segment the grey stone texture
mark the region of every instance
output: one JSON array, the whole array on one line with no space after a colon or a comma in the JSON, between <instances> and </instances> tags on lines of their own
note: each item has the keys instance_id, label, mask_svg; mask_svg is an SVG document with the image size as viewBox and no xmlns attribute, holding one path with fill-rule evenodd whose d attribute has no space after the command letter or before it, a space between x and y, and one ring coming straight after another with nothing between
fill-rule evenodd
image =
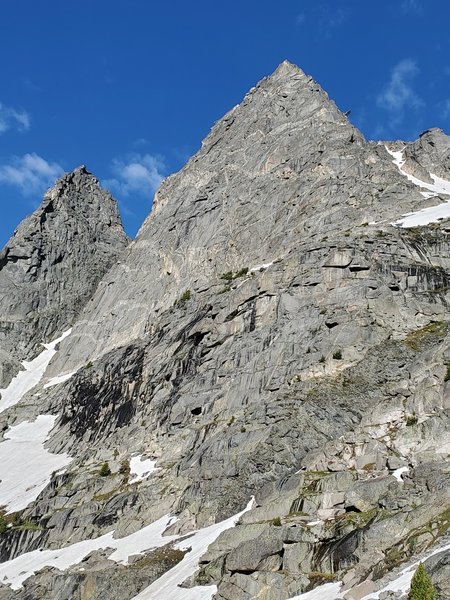
<instances>
[{"instance_id":1,"label":"grey stone texture","mask_svg":"<svg viewBox=\"0 0 450 600\"><path fill-rule=\"evenodd\" d=\"M1 358L0 375L0 387L6 385L18 369L18 361L31 358L42 350L41 342L49 342L71 326L82 308L90 299L99 281L112 264L116 261L128 242L122 226L115 201L106 190L101 189L98 181L83 166L60 178L52 189L47 192L40 206L20 224L0 254L0 354Z\"/></svg>"},{"instance_id":2,"label":"grey stone texture","mask_svg":"<svg viewBox=\"0 0 450 600\"><path fill-rule=\"evenodd\" d=\"M389 224L425 203L418 189L400 173L382 143L367 142L311 78L286 61L216 124L198 152L180 172L168 178L157 193L154 206L137 237L102 278L47 371L46 377L78 370L66 383L40 392L38 405L30 395L5 415L5 424L45 411L61 415L48 446L54 451L67 451L75 458L67 473L57 475L22 516L39 524L41 531L8 531L0 540L2 561L37 547L56 547L114 530L120 535L130 533L171 511L179 516L170 533L206 526L240 511L254 494L256 506L207 548L194 579L197 583L218 585L217 600L284 600L323 583L343 579L349 598L381 585L401 564L441 543L449 528L450 387L449 383L450 345L448 318L450 251L448 221L424 228L400 229ZM433 130L412 144L394 143L416 158L416 169L445 174L448 137ZM61 575L49 571L29 580L27 586L45 585L49 598L76 599L82 587L74 568L62 585ZM129 600L120 584L112 592L109 575L104 578L102 556L94 555L85 575L97 584L82 599ZM156 460L159 470L149 479L133 485L118 468L134 452ZM123 566L112 569L135 591L142 583L140 570ZM27 591L0 589L0 599L27 600ZM445 581L447 565L443 560L432 573L437 582ZM107 460L113 473L109 478L98 477L98 467ZM401 467L408 467L400 482L392 475Z\"/></svg>"}]
</instances>

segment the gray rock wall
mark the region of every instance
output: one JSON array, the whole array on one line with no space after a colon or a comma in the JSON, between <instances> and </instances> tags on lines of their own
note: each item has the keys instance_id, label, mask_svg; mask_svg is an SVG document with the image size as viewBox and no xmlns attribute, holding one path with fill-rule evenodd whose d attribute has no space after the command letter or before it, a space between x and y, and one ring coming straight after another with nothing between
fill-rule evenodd
<instances>
[{"instance_id":1,"label":"gray rock wall","mask_svg":"<svg viewBox=\"0 0 450 600\"><path fill-rule=\"evenodd\" d=\"M315 82L294 66L284 62L272 76L262 81L214 127L201 148L181 172L167 179L157 194L154 207L135 240L103 278L47 372L48 377L79 369L67 383L40 392L39 407L30 396L6 415L9 421L42 411L62 415L49 443L52 451L67 451L75 458L67 473L56 476L22 516L39 525L39 533L10 530L0 540L0 553L4 560L37 546L56 547L114 530L122 536L171 511L180 517L171 530L183 532L216 522L242 509L253 494L257 502L233 531L224 533L209 548L194 579L201 584L217 584L219 600L283 600L324 582L342 579L349 591L364 583L374 588L408 558L440 543L450 527L448 489L450 340L448 329L450 254L448 223L405 231L389 224L424 202L419 190L400 173L383 145L365 141ZM49 571L31 579L23 592L1 591L5 598L24 599L42 586L49 598L129 598L122 586L110 591L118 572L131 591L140 589L146 568L118 567L111 578L99 553L92 557L82 578L75 567L65 580ZM156 460L159 470L147 481L131 485L120 464L135 452ZM437 167L447 143L433 144L418 141L414 152L422 168ZM97 470L107 460L113 474L101 478ZM436 582L445 577L445 562L435 567Z\"/></svg>"},{"instance_id":2,"label":"gray rock wall","mask_svg":"<svg viewBox=\"0 0 450 600\"><path fill-rule=\"evenodd\" d=\"M46 194L40 207L21 223L0 254L0 345L2 356L0 372L0 386L4 386L17 369L17 361L31 358L42 349L40 343L52 340L72 325L77 315L92 295L100 279L123 251L128 242L122 226L115 202L109 193L101 189L99 183L83 166L65 175Z\"/></svg>"}]
</instances>

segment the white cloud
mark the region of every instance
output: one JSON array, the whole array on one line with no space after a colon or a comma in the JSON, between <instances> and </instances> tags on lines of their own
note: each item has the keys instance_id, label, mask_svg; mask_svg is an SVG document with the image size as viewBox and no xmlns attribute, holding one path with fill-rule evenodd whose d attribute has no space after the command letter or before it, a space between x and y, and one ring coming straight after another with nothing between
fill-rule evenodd
<instances>
[{"instance_id":1,"label":"white cloud","mask_svg":"<svg viewBox=\"0 0 450 600\"><path fill-rule=\"evenodd\" d=\"M391 125L398 124L403 118L405 110L409 108L418 109L424 103L414 90L412 84L413 80L419 71L415 61L411 59L402 59L392 70L390 80L381 93L377 96L377 105L381 108L389 112L391 116Z\"/></svg>"},{"instance_id":2,"label":"white cloud","mask_svg":"<svg viewBox=\"0 0 450 600\"><path fill-rule=\"evenodd\" d=\"M3 105L5 104L0 103L0 135L11 129L15 129L19 131L25 131L29 129L30 125L30 116L25 110L19 110Z\"/></svg>"},{"instance_id":3,"label":"white cloud","mask_svg":"<svg viewBox=\"0 0 450 600\"><path fill-rule=\"evenodd\" d=\"M48 162L34 152L20 157L13 157L9 164L0 165L0 182L18 187L24 195L42 194L45 190L53 184L57 177L63 173L62 167L58 164L54 162Z\"/></svg>"},{"instance_id":4,"label":"white cloud","mask_svg":"<svg viewBox=\"0 0 450 600\"><path fill-rule=\"evenodd\" d=\"M103 185L120 196L127 197L134 193L149 196L153 195L161 183L164 178L163 172L165 168L164 162L161 157L148 154L132 154L123 159L114 159L112 163L112 170L114 177L103 182Z\"/></svg>"}]
</instances>

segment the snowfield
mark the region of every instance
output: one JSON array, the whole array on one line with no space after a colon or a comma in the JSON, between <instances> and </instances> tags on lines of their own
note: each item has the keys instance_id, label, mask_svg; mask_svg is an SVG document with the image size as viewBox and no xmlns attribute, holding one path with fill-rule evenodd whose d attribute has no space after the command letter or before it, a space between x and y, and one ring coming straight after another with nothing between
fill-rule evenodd
<instances>
[{"instance_id":1,"label":"snowfield","mask_svg":"<svg viewBox=\"0 0 450 600\"><path fill-rule=\"evenodd\" d=\"M141 554L149 550L159 548L179 540L173 547L189 551L180 562L132 600L160 600L167 598L173 600L210 600L216 590L216 586L198 587L187 589L178 587L185 579L194 573L198 566L199 559L209 546L222 532L234 526L240 517L253 506L253 498L244 510L224 521L193 532L191 534L163 536L164 530L177 519L167 515L136 532L122 538L114 538L114 530L98 538L83 541L55 550L36 550L22 554L14 559L0 564L0 581L14 589L20 589L24 581L44 567L54 567L62 571L80 563L90 552L109 548L113 550L108 559L126 565L130 556Z\"/></svg>"},{"instance_id":2,"label":"snowfield","mask_svg":"<svg viewBox=\"0 0 450 600\"><path fill-rule=\"evenodd\" d=\"M44 567L55 567L62 571L81 562L88 554L96 550L111 548L115 551L108 557L112 560L126 564L129 556L136 554L140 554L148 549L161 547L178 538L178 536L171 536L163 537L162 533L172 521L167 514L155 522L132 534L123 538L114 539L113 531L94 539L82 541L62 548L58 550L36 550L22 554L14 559L0 564L0 581L4 584L9 585L14 589L19 589L26 579Z\"/></svg>"},{"instance_id":3,"label":"snowfield","mask_svg":"<svg viewBox=\"0 0 450 600\"><path fill-rule=\"evenodd\" d=\"M393 158L393 162L404 176L415 185L423 190L429 190L426 192L421 190L421 194L426 198L430 198L442 194L450 196L450 182L431 173L430 176L434 183L431 184L423 181L409 174L403 170L404 161L403 151L392 151L385 146L386 150ZM426 225L450 217L450 199L446 202L435 206L422 209L418 211L406 214L400 219L390 224L398 227L407 228Z\"/></svg>"},{"instance_id":4,"label":"snowfield","mask_svg":"<svg viewBox=\"0 0 450 600\"><path fill-rule=\"evenodd\" d=\"M209 545L224 531L234 526L242 515L253 507L254 499L252 498L244 510L237 514L221 522L194 532L192 536L187 539L177 543L174 547L181 550L188 548L191 549L178 564L164 574L147 588L131 600L210 600L217 591L217 586L199 586L191 588L182 588L178 586L196 571L200 557L205 553Z\"/></svg>"},{"instance_id":5,"label":"snowfield","mask_svg":"<svg viewBox=\"0 0 450 600\"><path fill-rule=\"evenodd\" d=\"M44 444L58 417L50 415L41 415L33 422L25 422L13 427L5 433L5 440L0 443L0 506L5 506L8 513L24 510L40 493L50 481L52 472L60 470L69 464L73 460L66 454L53 454L44 448Z\"/></svg>"},{"instance_id":6,"label":"snowfield","mask_svg":"<svg viewBox=\"0 0 450 600\"><path fill-rule=\"evenodd\" d=\"M18 403L26 393L36 386L42 378L49 363L57 351L56 346L71 333L71 328L65 332L57 339L50 343L46 344L42 344L45 349L36 358L31 361L24 361L22 364L25 370L19 372L12 380L7 388L0 390L1 399L0 400L0 412L2 412Z\"/></svg>"}]
</instances>

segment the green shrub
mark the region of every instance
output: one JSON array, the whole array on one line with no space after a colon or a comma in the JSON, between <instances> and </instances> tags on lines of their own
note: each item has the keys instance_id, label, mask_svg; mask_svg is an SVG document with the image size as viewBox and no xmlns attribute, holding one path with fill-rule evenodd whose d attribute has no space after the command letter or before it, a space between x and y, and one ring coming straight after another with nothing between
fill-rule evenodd
<instances>
[{"instance_id":1,"label":"green shrub","mask_svg":"<svg viewBox=\"0 0 450 600\"><path fill-rule=\"evenodd\" d=\"M342 358L342 354L341 350L338 350L333 353L333 359L337 360L341 360Z\"/></svg>"},{"instance_id":2,"label":"green shrub","mask_svg":"<svg viewBox=\"0 0 450 600\"><path fill-rule=\"evenodd\" d=\"M8 522L3 514L0 514L0 534L4 534L7 531L8 527Z\"/></svg>"},{"instance_id":3,"label":"green shrub","mask_svg":"<svg viewBox=\"0 0 450 600\"><path fill-rule=\"evenodd\" d=\"M124 459L121 463L119 470L119 473L123 475L129 475L130 473L130 463L128 459Z\"/></svg>"},{"instance_id":4,"label":"green shrub","mask_svg":"<svg viewBox=\"0 0 450 600\"><path fill-rule=\"evenodd\" d=\"M106 477L110 475L111 475L111 470L109 466L108 462L104 462L101 467L99 471L99 475L102 477Z\"/></svg>"},{"instance_id":5,"label":"green shrub","mask_svg":"<svg viewBox=\"0 0 450 600\"><path fill-rule=\"evenodd\" d=\"M410 590L408 596L408 600L436 600L436 591L422 563L420 562L412 579Z\"/></svg>"},{"instance_id":6,"label":"green shrub","mask_svg":"<svg viewBox=\"0 0 450 600\"><path fill-rule=\"evenodd\" d=\"M179 300L179 302L183 303L189 301L191 298L191 291L188 289L184 291Z\"/></svg>"},{"instance_id":7,"label":"green shrub","mask_svg":"<svg viewBox=\"0 0 450 600\"><path fill-rule=\"evenodd\" d=\"M221 279L223 279L229 282L230 282L240 277L245 276L248 272L249 271L248 267L244 267L235 273L231 271L226 272L221 275Z\"/></svg>"},{"instance_id":8,"label":"green shrub","mask_svg":"<svg viewBox=\"0 0 450 600\"><path fill-rule=\"evenodd\" d=\"M234 279L236 279L240 277L245 276L248 272L249 271L248 267L243 267L245 268L241 268L234 276Z\"/></svg>"},{"instance_id":9,"label":"green shrub","mask_svg":"<svg viewBox=\"0 0 450 600\"><path fill-rule=\"evenodd\" d=\"M406 418L406 425L408 426L412 426L418 423L418 417L414 412L412 415L408 415Z\"/></svg>"},{"instance_id":10,"label":"green shrub","mask_svg":"<svg viewBox=\"0 0 450 600\"><path fill-rule=\"evenodd\" d=\"M324 355L322 355L319 360L320 363L325 363L326 360Z\"/></svg>"}]
</instances>

